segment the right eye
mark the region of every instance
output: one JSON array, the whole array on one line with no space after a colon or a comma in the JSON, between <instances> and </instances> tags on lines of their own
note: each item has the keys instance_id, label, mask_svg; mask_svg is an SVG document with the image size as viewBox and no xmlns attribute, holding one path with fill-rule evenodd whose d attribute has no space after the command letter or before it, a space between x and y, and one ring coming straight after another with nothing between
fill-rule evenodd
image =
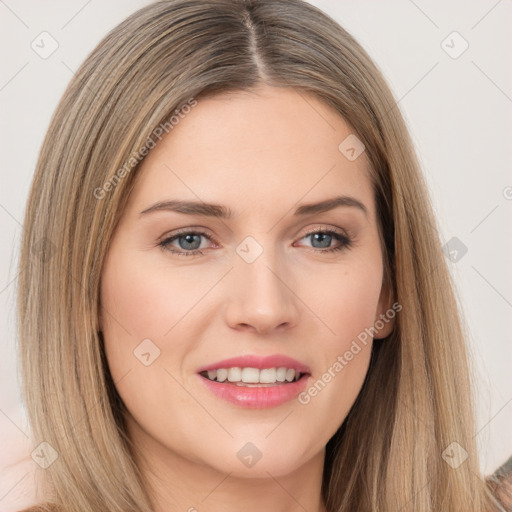
<instances>
[{"instance_id":1,"label":"right eye","mask_svg":"<svg viewBox=\"0 0 512 512\"><path fill-rule=\"evenodd\" d=\"M211 240L210 236L206 233L201 231L183 230L161 241L158 245L162 247L165 250L178 255L186 256L203 255L202 251L199 249L201 245L201 237L205 237L210 240ZM177 250L172 242L179 241L180 248Z\"/></svg>"}]
</instances>

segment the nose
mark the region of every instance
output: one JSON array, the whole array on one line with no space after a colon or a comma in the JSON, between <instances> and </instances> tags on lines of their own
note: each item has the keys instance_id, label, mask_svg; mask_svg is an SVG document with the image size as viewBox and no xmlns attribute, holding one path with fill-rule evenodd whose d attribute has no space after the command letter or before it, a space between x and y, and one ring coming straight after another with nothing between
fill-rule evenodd
<instances>
[{"instance_id":1,"label":"nose","mask_svg":"<svg viewBox=\"0 0 512 512\"><path fill-rule=\"evenodd\" d=\"M237 261L230 276L227 306L225 312L228 325L232 328L239 330L253 331L263 335L278 330L288 329L298 324L300 300L293 289L294 279L290 272L285 270L283 262L278 262L265 250L262 255L254 262L248 263L241 259Z\"/></svg>"}]
</instances>

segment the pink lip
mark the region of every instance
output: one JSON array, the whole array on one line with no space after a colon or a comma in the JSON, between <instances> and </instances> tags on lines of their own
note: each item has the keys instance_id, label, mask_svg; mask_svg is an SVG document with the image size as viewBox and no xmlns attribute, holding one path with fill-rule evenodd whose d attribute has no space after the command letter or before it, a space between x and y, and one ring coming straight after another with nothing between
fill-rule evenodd
<instances>
[{"instance_id":1,"label":"pink lip","mask_svg":"<svg viewBox=\"0 0 512 512\"><path fill-rule=\"evenodd\" d=\"M275 407L296 398L298 394L304 390L310 377L311 371L309 367L292 358L282 355L273 355L264 357L247 355L223 360L200 368L197 373L223 368L239 367L244 368L248 367L260 369L284 367L294 369L298 372L306 374L297 381L289 383L277 383L273 386L263 387L251 387L241 386L231 383L223 383L212 381L205 377L199 375L202 382L217 396L239 407L261 409Z\"/></svg>"},{"instance_id":2,"label":"pink lip","mask_svg":"<svg viewBox=\"0 0 512 512\"><path fill-rule=\"evenodd\" d=\"M210 391L220 398L238 406L245 408L262 409L275 407L294 399L304 390L311 376L305 375L297 381L285 384L281 383L268 387L245 387L230 383L221 383L212 381L205 377L198 375L200 379Z\"/></svg>"},{"instance_id":3,"label":"pink lip","mask_svg":"<svg viewBox=\"0 0 512 512\"><path fill-rule=\"evenodd\" d=\"M263 357L250 355L227 359L199 368L198 373L205 371L223 368L229 368L238 367L245 368L247 367L261 369L275 368L284 367L296 370L301 373L312 373L309 367L290 357L277 354Z\"/></svg>"}]
</instances>

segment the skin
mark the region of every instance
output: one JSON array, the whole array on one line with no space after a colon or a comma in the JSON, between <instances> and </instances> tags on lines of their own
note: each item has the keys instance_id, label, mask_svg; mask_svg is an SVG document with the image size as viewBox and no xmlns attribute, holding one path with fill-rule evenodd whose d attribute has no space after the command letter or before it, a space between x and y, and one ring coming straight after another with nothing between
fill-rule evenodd
<instances>
[{"instance_id":1,"label":"skin","mask_svg":"<svg viewBox=\"0 0 512 512\"><path fill-rule=\"evenodd\" d=\"M371 341L305 406L295 399L270 409L244 409L219 399L206 388L197 374L199 367L234 356L284 354L305 363L312 369L311 383L319 379L365 328L371 327L392 305L388 290L382 286L383 267L374 200L365 152L351 162L337 148L353 131L341 116L312 96L286 89L261 87L257 91L230 93L204 99L147 155L113 238L102 272L100 321L110 370L119 392L128 409L128 431L137 449L136 458L152 487L155 510L240 511L322 511L321 486L326 443L342 423L360 391L369 364ZM166 211L141 212L155 203L173 198L222 204L234 211L230 220ZM180 256L157 245L181 228L202 229L212 238L200 237L200 255ZM352 196L364 204L368 212L347 206L301 218L293 215L298 205L327 199L336 195ZM352 246L330 254L324 250L341 245L335 237L323 242L306 233L312 229L323 232L334 229L351 236ZM147 337L160 349L160 356L147 367L134 356L134 350ZM252 236L264 251L250 264L235 251L246 236ZM249 441L263 454L256 464L247 468L236 454ZM171 248L184 253L198 247L181 238L171 242ZM388 336L393 324L390 320L376 337Z\"/></svg>"}]
</instances>

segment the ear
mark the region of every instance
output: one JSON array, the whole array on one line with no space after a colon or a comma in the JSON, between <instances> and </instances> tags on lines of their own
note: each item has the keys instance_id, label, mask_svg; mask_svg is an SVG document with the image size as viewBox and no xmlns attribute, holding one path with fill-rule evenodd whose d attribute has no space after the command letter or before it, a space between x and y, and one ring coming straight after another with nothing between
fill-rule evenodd
<instances>
[{"instance_id":1,"label":"ear","mask_svg":"<svg viewBox=\"0 0 512 512\"><path fill-rule=\"evenodd\" d=\"M397 303L393 303L393 295L391 285L385 280L382 286L374 323L375 332L374 339L376 340L385 338L391 334L395 325L395 317L398 311L402 309L401 305Z\"/></svg>"}]
</instances>

